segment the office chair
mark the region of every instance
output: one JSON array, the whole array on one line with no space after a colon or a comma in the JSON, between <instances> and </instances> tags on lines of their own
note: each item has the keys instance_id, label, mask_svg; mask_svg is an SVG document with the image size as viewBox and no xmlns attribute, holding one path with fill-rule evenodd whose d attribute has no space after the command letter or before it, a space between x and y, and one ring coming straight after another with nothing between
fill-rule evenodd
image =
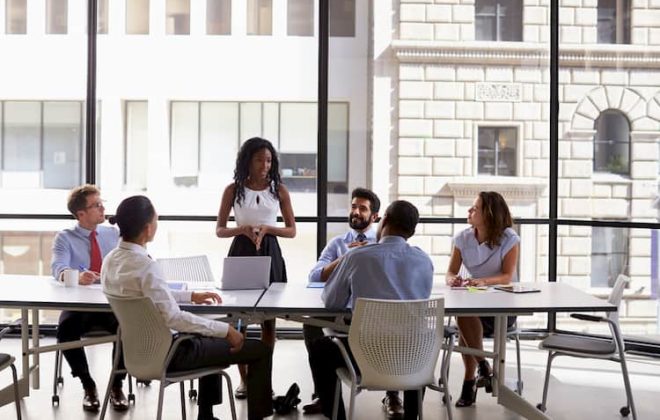
<instances>
[{"instance_id":1,"label":"office chair","mask_svg":"<svg viewBox=\"0 0 660 420\"><path fill-rule=\"evenodd\" d=\"M434 384L434 368L437 362L444 335L444 298L402 301L358 298L356 303L348 336L348 345L360 372L359 376L342 341L336 337L332 338L343 356L346 366L338 369L335 398L333 408L333 419L337 418L342 381L351 385L348 420L354 419L355 396L364 389L373 390L419 390L418 406L420 419L423 419L422 392L426 386ZM440 383L445 393L445 399L449 401L446 372L445 366L440 371L441 375ZM448 419L452 418L452 404L446 404Z\"/></svg>"},{"instance_id":2,"label":"office chair","mask_svg":"<svg viewBox=\"0 0 660 420\"><path fill-rule=\"evenodd\" d=\"M18 385L17 373L15 365L14 366L15 358L8 354L4 353L0 353L0 371L6 369L4 368L10 367L12 371L13 386L14 394L14 400L15 402L17 419L21 420L21 414L20 399Z\"/></svg>"},{"instance_id":3,"label":"office chair","mask_svg":"<svg viewBox=\"0 0 660 420\"><path fill-rule=\"evenodd\" d=\"M186 419L184 388L184 381L194 379L213 374L220 374L227 380L232 419L236 420L236 412L230 376L223 370L227 367L211 367L181 371L168 372L167 368L180 343L193 337L192 335L180 334L173 340L172 333L165 323L157 308L149 297L133 297L129 298L106 296L119 322L119 329L117 335L117 343L121 346L122 352L116 352L112 370L102 407L100 419L104 419L107 408L113 377L123 371L118 368L119 356L123 353L126 371L138 380L160 380L157 414L157 420L161 420L165 387L178 382L180 386L181 407L182 419Z\"/></svg>"},{"instance_id":4,"label":"office chair","mask_svg":"<svg viewBox=\"0 0 660 420\"><path fill-rule=\"evenodd\" d=\"M582 335L552 333L540 343L539 349L549 350L543 392L542 402L537 405L538 410L546 411L547 396L550 376L551 364L555 356L564 355L583 358L594 358L610 360L620 363L626 392L627 401L626 406L620 407L620 414L625 417L632 412L633 420L637 419L625 358L625 346L620 332L618 320L618 312L611 312L605 317L583 314L571 314L571 318L593 322L607 322L612 336L608 339L599 339ZM618 307L621 301L624 289L630 278L626 276L620 273L609 297L608 302Z\"/></svg>"},{"instance_id":5,"label":"office chair","mask_svg":"<svg viewBox=\"0 0 660 420\"><path fill-rule=\"evenodd\" d=\"M181 281L190 284L213 284L214 280L210 265L206 255L201 255L197 256L160 258L157 261L161 267L166 280L171 281ZM191 379L188 395L190 399L197 399L197 392L194 387L194 383Z\"/></svg>"},{"instance_id":6,"label":"office chair","mask_svg":"<svg viewBox=\"0 0 660 420\"><path fill-rule=\"evenodd\" d=\"M52 405L59 405L60 399L58 392L58 388L64 384L64 379L62 375L63 357L62 350L56 350L55 355L55 363L53 383L53 394L51 398ZM87 339L94 339L94 345L99 344L111 343L116 341L116 336L108 331L98 329L100 330L93 330L85 334L81 337L84 342ZM130 375L128 378L129 392L127 397L129 402L135 402L135 395L132 390L132 381Z\"/></svg>"}]
</instances>

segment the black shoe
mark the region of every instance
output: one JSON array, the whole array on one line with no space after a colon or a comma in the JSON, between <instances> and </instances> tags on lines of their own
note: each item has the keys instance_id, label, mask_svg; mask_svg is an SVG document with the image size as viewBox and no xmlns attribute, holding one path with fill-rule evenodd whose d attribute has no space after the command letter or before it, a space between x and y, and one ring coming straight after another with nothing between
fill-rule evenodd
<instances>
[{"instance_id":1,"label":"black shoe","mask_svg":"<svg viewBox=\"0 0 660 420\"><path fill-rule=\"evenodd\" d=\"M115 411L127 411L129 407L129 404L127 399L123 392L121 387L113 387L110 392L110 396L109 399L110 403Z\"/></svg>"},{"instance_id":2,"label":"black shoe","mask_svg":"<svg viewBox=\"0 0 660 420\"><path fill-rule=\"evenodd\" d=\"M488 393L492 393L492 383L493 375L492 370L487 360L483 360L478 363L478 366L476 384L477 387L485 387L485 391Z\"/></svg>"},{"instance_id":3,"label":"black shoe","mask_svg":"<svg viewBox=\"0 0 660 420\"><path fill-rule=\"evenodd\" d=\"M456 403L456 407L468 407L476 402L477 391L476 380L469 380L463 382L460 398Z\"/></svg>"},{"instance_id":4,"label":"black shoe","mask_svg":"<svg viewBox=\"0 0 660 420\"><path fill-rule=\"evenodd\" d=\"M382 408L386 413L388 419L399 419L403 417L404 411L401 399L396 395L392 395L388 394L382 401Z\"/></svg>"},{"instance_id":5,"label":"black shoe","mask_svg":"<svg viewBox=\"0 0 660 420\"><path fill-rule=\"evenodd\" d=\"M302 410L303 410L303 414L310 415L321 414L322 412L322 407L321 402L319 398L314 398L309 404L303 405Z\"/></svg>"},{"instance_id":6,"label":"black shoe","mask_svg":"<svg viewBox=\"0 0 660 420\"><path fill-rule=\"evenodd\" d=\"M99 412L100 404L96 388L84 389L83 408L84 411L93 412Z\"/></svg>"}]
</instances>

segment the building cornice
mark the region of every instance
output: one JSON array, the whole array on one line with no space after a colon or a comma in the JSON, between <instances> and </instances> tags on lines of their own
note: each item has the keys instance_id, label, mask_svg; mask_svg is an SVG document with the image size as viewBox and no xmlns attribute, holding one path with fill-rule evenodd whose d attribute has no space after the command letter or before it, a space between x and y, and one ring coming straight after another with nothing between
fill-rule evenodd
<instances>
[{"instance_id":1,"label":"building cornice","mask_svg":"<svg viewBox=\"0 0 660 420\"><path fill-rule=\"evenodd\" d=\"M549 45L536 43L463 41L459 42L431 41L394 40L391 45L395 55L400 62L415 63L470 64L478 64L523 65L544 67L548 65L549 57ZM652 46L603 44L586 46L580 45L565 44L560 47L560 65L566 67L586 67L647 68L660 68L660 47Z\"/></svg>"},{"instance_id":2,"label":"building cornice","mask_svg":"<svg viewBox=\"0 0 660 420\"><path fill-rule=\"evenodd\" d=\"M519 202L536 201L547 187L547 183L541 180L533 178L513 177L459 177L447 182L447 186L453 196L457 199L466 199L471 200L482 191L497 191L503 195L507 201Z\"/></svg>"}]
</instances>

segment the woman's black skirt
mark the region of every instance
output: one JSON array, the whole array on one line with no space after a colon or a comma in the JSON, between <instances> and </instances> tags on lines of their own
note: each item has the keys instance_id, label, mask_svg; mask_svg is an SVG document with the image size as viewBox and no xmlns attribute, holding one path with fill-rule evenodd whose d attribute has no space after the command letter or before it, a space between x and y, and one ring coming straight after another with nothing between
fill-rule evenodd
<instances>
[{"instance_id":1,"label":"woman's black skirt","mask_svg":"<svg viewBox=\"0 0 660 420\"><path fill-rule=\"evenodd\" d=\"M277 238L272 235L265 235L262 240L260 249L258 252L254 243L247 237L243 235L234 237L227 256L270 256L271 260L270 283L277 282L287 282L287 277L285 264Z\"/></svg>"}]
</instances>

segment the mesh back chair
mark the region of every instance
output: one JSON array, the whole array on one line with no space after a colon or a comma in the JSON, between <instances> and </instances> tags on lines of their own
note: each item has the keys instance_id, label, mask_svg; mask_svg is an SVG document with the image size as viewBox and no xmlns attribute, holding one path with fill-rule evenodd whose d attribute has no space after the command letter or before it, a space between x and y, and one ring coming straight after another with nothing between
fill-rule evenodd
<instances>
[{"instance_id":1,"label":"mesh back chair","mask_svg":"<svg viewBox=\"0 0 660 420\"><path fill-rule=\"evenodd\" d=\"M51 400L53 405L59 405L60 399L58 392L58 388L64 384L64 379L62 375L63 358L63 354L62 350L56 350L55 355L55 363L53 383L53 393ZM115 342L116 338L115 334L105 330L98 329L98 330L95 329L85 334L81 337L83 341L94 341L93 345ZM135 396L132 391L132 382L129 376L128 380L129 386L129 393L128 398L129 402L134 402ZM92 343L88 343L87 345L92 345ZM84 343L81 347L85 347Z\"/></svg>"},{"instance_id":2,"label":"mesh back chair","mask_svg":"<svg viewBox=\"0 0 660 420\"><path fill-rule=\"evenodd\" d=\"M189 283L213 283L214 279L208 259L206 255L181 257L167 258L161 258L157 260L167 281L181 281Z\"/></svg>"},{"instance_id":3,"label":"mesh back chair","mask_svg":"<svg viewBox=\"0 0 660 420\"><path fill-rule=\"evenodd\" d=\"M356 302L348 338L349 347L360 372L358 377L347 350L339 339L332 338L338 346L347 366L336 370L338 375L333 412L333 420L337 417L342 381L351 384L351 392L348 419L352 419L355 407L355 397L362 389L377 390L419 390L419 418L422 419L422 392L425 387L434 383L434 370L442 346L444 325L444 298L397 301L359 298ZM441 382L446 387L445 369L441 369ZM451 404L447 404L448 417L452 418ZM448 392L444 396L449 401Z\"/></svg>"},{"instance_id":4,"label":"mesh back chair","mask_svg":"<svg viewBox=\"0 0 660 420\"><path fill-rule=\"evenodd\" d=\"M214 283L214 279L208 259L206 255L195 256L164 258L160 258L157 260L167 281L181 281L190 284L205 284ZM194 383L190 380L190 388L188 395L191 400L197 398L197 392L194 388Z\"/></svg>"},{"instance_id":5,"label":"mesh back chair","mask_svg":"<svg viewBox=\"0 0 660 420\"><path fill-rule=\"evenodd\" d=\"M120 297L106 296L119 322L118 341L122 348L126 371L139 380L160 380L157 414L157 420L161 420L165 386L175 383L180 383L181 408L182 418L186 419L184 388L183 381L195 379L212 374L220 374L227 380L232 418L236 420L235 402L233 398L231 380L228 374L224 371L224 367L213 367L182 371L167 372L167 368L180 343L194 336L181 334L173 340L172 333L166 325L160 313L149 297ZM105 396L100 419L104 418L107 407L113 376L121 372L118 368L120 352L117 351Z\"/></svg>"},{"instance_id":6,"label":"mesh back chair","mask_svg":"<svg viewBox=\"0 0 660 420\"><path fill-rule=\"evenodd\" d=\"M12 375L14 395L16 410L17 419L21 420L21 416L20 399L18 385L17 373L15 365L14 366L15 359L13 356L4 353L0 353L0 370L4 370L8 367L10 367L12 371Z\"/></svg>"},{"instance_id":7,"label":"mesh back chair","mask_svg":"<svg viewBox=\"0 0 660 420\"><path fill-rule=\"evenodd\" d=\"M605 317L582 314L570 314L571 317L581 320L593 322L607 322L611 333L611 339L598 339L586 336L569 334L551 334L538 345L540 349L548 350L548 356L542 402L536 406L542 411L546 411L547 395L552 361L556 356L563 355L585 358L594 358L611 360L620 363L627 397L627 404L620 409L620 414L627 417L632 411L633 419L637 419L624 353L625 349L619 328L617 312L611 312ZM620 274L607 301L618 307L621 301L624 289L629 280L627 276Z\"/></svg>"}]
</instances>

